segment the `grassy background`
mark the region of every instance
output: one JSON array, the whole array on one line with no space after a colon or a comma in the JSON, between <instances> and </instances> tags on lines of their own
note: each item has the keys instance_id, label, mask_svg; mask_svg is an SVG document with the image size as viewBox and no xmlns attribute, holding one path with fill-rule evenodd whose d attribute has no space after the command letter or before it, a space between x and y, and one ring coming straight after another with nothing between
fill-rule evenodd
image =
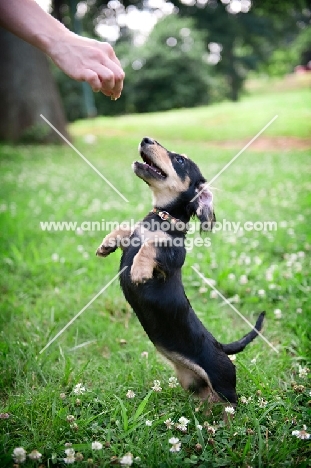
<instances>
[{"instance_id":1,"label":"grassy background","mask_svg":"<svg viewBox=\"0 0 311 468\"><path fill-rule=\"evenodd\" d=\"M1 262L0 413L9 413L9 419L0 419L0 467L11 466L14 446L40 450L44 466L63 466L65 442L84 454L84 460L75 464L83 467L91 458L96 466L110 466L111 457L120 457L128 452L141 459L133 463L142 467L217 466L309 467L310 443L292 436L290 432L310 423L310 379L299 376L298 366L310 365L310 178L310 149L304 149L311 133L310 92L305 87L290 87L272 93L268 88L244 98L239 104L226 103L195 109L76 122L70 128L76 147L129 199L127 204L68 146L1 146L0 220L1 224ZM267 145L250 147L214 182L215 208L218 221L277 221L278 229L273 232L219 232L211 235L211 248L195 248L188 253L183 271L185 290L197 314L219 341L230 342L248 331L247 325L220 299L210 297L210 291L190 267L195 264L206 277L214 279L217 287L252 323L262 309L267 311L264 334L279 351L278 355L259 338L236 358L239 395L252 399L248 404L240 404L232 424L225 427L217 411L208 417L196 410L198 402L179 388L169 388L168 381L173 372L158 356L126 302L116 281L40 356L39 351L118 272L119 251L105 259L96 258L94 252L106 233L93 231L42 232L39 221L118 221L142 218L151 209L151 197L147 186L132 174L131 164L137 157L137 145L143 136L152 136L170 149L187 154L197 162L206 178L210 179L277 113L279 118L263 134ZM175 423L183 415L190 420L187 433L166 429L163 421L170 417ZM168 439L176 435L183 443L180 453L170 453ZM215 436L195 428L206 421L216 429ZM88 391L77 398L71 390L80 381ZM162 393L150 392L154 378L161 381ZM95 439L105 444L103 450L91 451L91 443ZM78 428L72 428L65 418L73 414ZM135 392L135 399L125 398L129 388ZM241 275L249 277L247 284L241 284ZM281 309L281 319L275 316L274 309ZM153 421L151 428L145 425L146 419ZM39 465L28 460L25 466ZM89 144L90 134L97 138ZM149 358L140 356L146 350Z\"/></svg>"}]
</instances>

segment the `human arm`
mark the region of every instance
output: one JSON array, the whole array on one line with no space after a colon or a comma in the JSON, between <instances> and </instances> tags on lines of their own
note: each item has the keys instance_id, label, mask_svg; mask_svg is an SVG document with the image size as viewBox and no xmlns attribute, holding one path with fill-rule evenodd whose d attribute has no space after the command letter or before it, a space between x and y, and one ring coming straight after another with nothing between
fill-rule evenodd
<instances>
[{"instance_id":1,"label":"human arm","mask_svg":"<svg viewBox=\"0 0 311 468\"><path fill-rule=\"evenodd\" d=\"M67 29L64 25L47 13L33 0L0 0L0 25L27 42L38 48L49 56L59 68L72 78L78 81L85 81L89 83L94 91L100 91L107 96L111 96L116 99L120 97L123 86L124 74L121 65L110 44L79 36Z\"/></svg>"}]
</instances>

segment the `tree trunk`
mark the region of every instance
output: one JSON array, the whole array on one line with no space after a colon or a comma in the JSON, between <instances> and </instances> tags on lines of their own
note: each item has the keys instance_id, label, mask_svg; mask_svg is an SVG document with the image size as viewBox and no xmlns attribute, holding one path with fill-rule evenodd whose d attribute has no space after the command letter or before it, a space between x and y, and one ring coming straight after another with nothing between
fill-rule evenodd
<instances>
[{"instance_id":1,"label":"tree trunk","mask_svg":"<svg viewBox=\"0 0 311 468\"><path fill-rule=\"evenodd\" d=\"M53 124L62 134L68 138L65 116L59 94L46 57L42 52L0 27L0 139L14 142L23 141L47 143L52 142L63 142L60 138L39 115L41 114Z\"/></svg>"},{"instance_id":2,"label":"tree trunk","mask_svg":"<svg viewBox=\"0 0 311 468\"><path fill-rule=\"evenodd\" d=\"M236 69L236 58L234 54L234 49L233 44L230 44L230 45L227 52L228 56L228 73L229 93L229 98L234 102L238 101L239 97L239 93L241 89L243 80L241 81Z\"/></svg>"}]
</instances>

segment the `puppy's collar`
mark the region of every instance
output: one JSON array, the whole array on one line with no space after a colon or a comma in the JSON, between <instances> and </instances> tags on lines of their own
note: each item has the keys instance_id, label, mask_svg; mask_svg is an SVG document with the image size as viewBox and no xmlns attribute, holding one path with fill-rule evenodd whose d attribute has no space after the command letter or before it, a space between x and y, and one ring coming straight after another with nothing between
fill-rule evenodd
<instances>
[{"instance_id":1,"label":"puppy's collar","mask_svg":"<svg viewBox=\"0 0 311 468\"><path fill-rule=\"evenodd\" d=\"M179 219L172 216L166 211L161 210L155 207L154 207L152 211L152 213L154 213L158 215L162 220L170 222L172 226L176 228L176 230L181 231L179 232L187 233L188 230L187 223L185 223Z\"/></svg>"}]
</instances>

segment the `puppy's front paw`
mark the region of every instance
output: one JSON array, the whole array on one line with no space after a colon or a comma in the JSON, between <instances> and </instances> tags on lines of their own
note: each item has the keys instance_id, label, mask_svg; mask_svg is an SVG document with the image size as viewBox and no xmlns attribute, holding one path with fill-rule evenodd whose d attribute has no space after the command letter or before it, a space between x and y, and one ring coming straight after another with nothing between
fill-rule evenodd
<instances>
[{"instance_id":1,"label":"puppy's front paw","mask_svg":"<svg viewBox=\"0 0 311 468\"><path fill-rule=\"evenodd\" d=\"M98 256L105 257L109 255L109 254L113 252L117 249L117 245L114 243L110 241L111 242L105 242L105 239L101 245L100 245L96 251L96 255Z\"/></svg>"},{"instance_id":2,"label":"puppy's front paw","mask_svg":"<svg viewBox=\"0 0 311 468\"><path fill-rule=\"evenodd\" d=\"M134 262L131 268L131 279L133 283L137 284L144 283L148 280L152 278L153 274L153 268L150 268L150 266L139 264L140 263L135 264L135 262Z\"/></svg>"}]
</instances>

